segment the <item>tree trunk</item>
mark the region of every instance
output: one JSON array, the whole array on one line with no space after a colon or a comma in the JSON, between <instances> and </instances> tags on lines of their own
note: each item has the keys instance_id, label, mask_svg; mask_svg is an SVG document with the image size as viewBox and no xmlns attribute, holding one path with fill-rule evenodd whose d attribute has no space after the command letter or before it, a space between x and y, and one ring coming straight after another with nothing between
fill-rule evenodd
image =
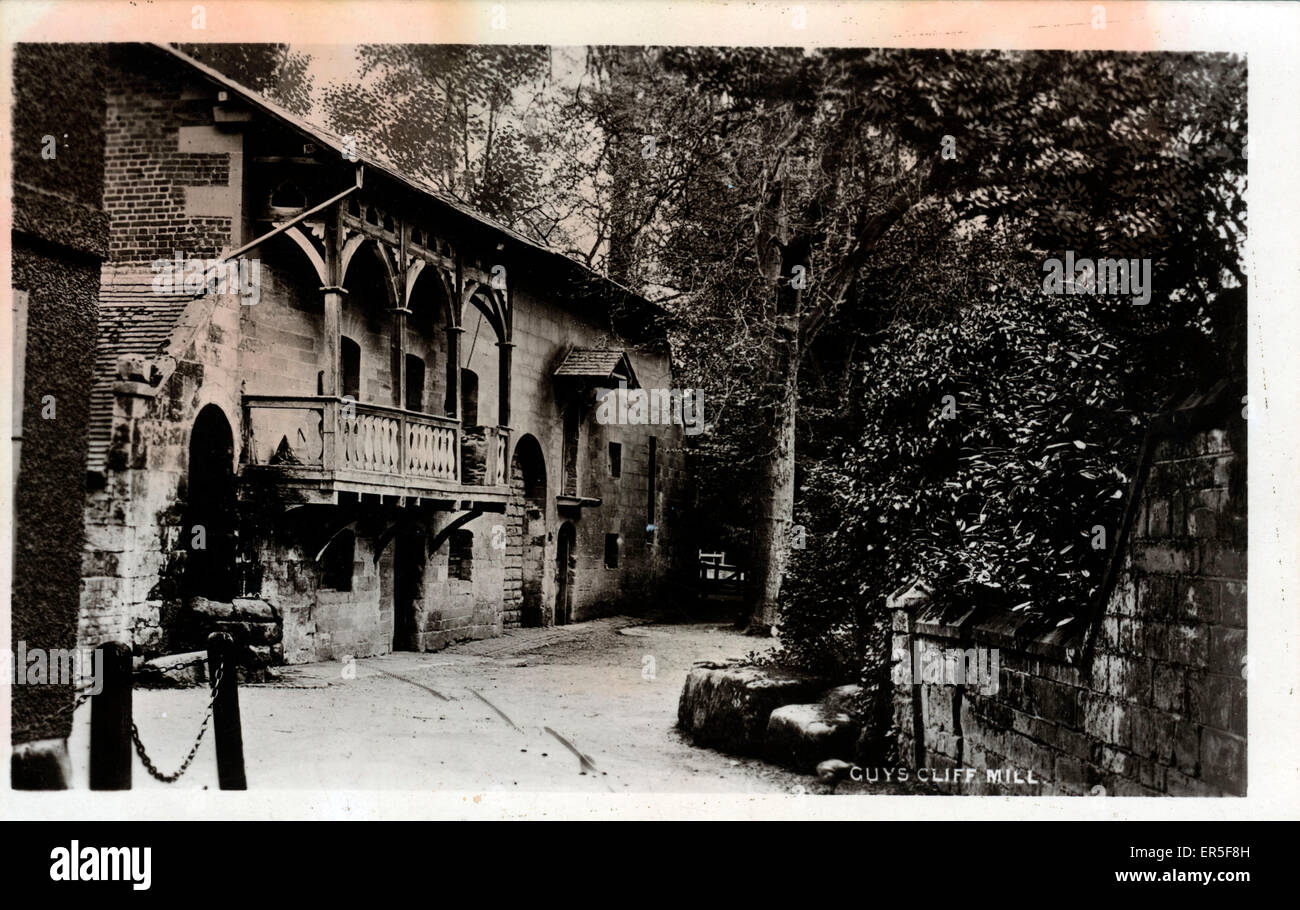
<instances>
[{"instance_id":1,"label":"tree trunk","mask_svg":"<svg viewBox=\"0 0 1300 910\"><path fill-rule=\"evenodd\" d=\"M789 558L795 489L796 414L798 402L798 332L791 332L777 340L772 375L777 394L769 426L769 437L758 475L758 500L754 533L755 543L748 591L753 604L746 635L770 636L778 620L779 594Z\"/></svg>"}]
</instances>

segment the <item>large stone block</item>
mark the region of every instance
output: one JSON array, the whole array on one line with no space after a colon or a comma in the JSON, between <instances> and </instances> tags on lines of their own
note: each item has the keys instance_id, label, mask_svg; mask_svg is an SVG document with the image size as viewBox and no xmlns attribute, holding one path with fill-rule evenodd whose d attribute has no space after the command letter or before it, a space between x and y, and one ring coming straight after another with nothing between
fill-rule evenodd
<instances>
[{"instance_id":1,"label":"large stone block","mask_svg":"<svg viewBox=\"0 0 1300 910\"><path fill-rule=\"evenodd\" d=\"M1184 797L1195 796L1199 797L1221 795L1217 789L1204 781L1190 777L1174 769L1167 769L1166 774L1166 794L1172 797Z\"/></svg>"},{"instance_id":2,"label":"large stone block","mask_svg":"<svg viewBox=\"0 0 1300 910\"><path fill-rule=\"evenodd\" d=\"M1225 675L1240 675L1246 654L1246 631L1242 629L1215 627L1210 632L1209 669L1213 672Z\"/></svg>"},{"instance_id":3,"label":"large stone block","mask_svg":"<svg viewBox=\"0 0 1300 910\"><path fill-rule=\"evenodd\" d=\"M206 663L207 655L204 650L167 655L143 662L136 670L135 677L138 683L145 687L165 688L170 687L189 687L198 685L206 680Z\"/></svg>"},{"instance_id":4,"label":"large stone block","mask_svg":"<svg viewBox=\"0 0 1300 910\"><path fill-rule=\"evenodd\" d=\"M1149 573L1156 573L1164 575L1177 575L1186 574L1191 571L1197 557L1197 550L1184 543L1155 545L1138 542L1132 548L1133 565L1137 568Z\"/></svg>"},{"instance_id":5,"label":"large stone block","mask_svg":"<svg viewBox=\"0 0 1300 910\"><path fill-rule=\"evenodd\" d=\"M1168 759L1165 763L1185 774L1194 776L1197 772L1200 759L1200 729L1192 722L1185 720L1179 720L1174 723L1173 735L1167 743Z\"/></svg>"},{"instance_id":6,"label":"large stone block","mask_svg":"<svg viewBox=\"0 0 1300 910\"><path fill-rule=\"evenodd\" d=\"M282 630L279 624L271 622L218 621L211 624L211 632L224 632L230 634L236 643L253 645L274 644L280 642L282 638Z\"/></svg>"},{"instance_id":7,"label":"large stone block","mask_svg":"<svg viewBox=\"0 0 1300 910\"><path fill-rule=\"evenodd\" d=\"M221 602L199 597L192 599L188 605L189 611L199 617L212 621L238 621L271 622L279 619L278 613L269 603L257 598L236 598L231 602Z\"/></svg>"},{"instance_id":8,"label":"large stone block","mask_svg":"<svg viewBox=\"0 0 1300 910\"><path fill-rule=\"evenodd\" d=\"M1231 579L1242 579L1246 578L1248 561L1245 549L1231 543L1213 540L1205 540L1200 543L1198 567L1201 575L1224 577Z\"/></svg>"},{"instance_id":9,"label":"large stone block","mask_svg":"<svg viewBox=\"0 0 1300 910\"><path fill-rule=\"evenodd\" d=\"M1208 640L1207 627L1203 625L1175 624L1170 626L1169 652L1170 662L1195 667L1204 667L1208 659Z\"/></svg>"},{"instance_id":10,"label":"large stone block","mask_svg":"<svg viewBox=\"0 0 1300 910\"><path fill-rule=\"evenodd\" d=\"M1222 585L1221 614L1221 621L1227 625L1237 627L1246 627L1246 606L1247 602L1246 591L1247 586L1245 582L1228 581Z\"/></svg>"},{"instance_id":11,"label":"large stone block","mask_svg":"<svg viewBox=\"0 0 1300 910\"><path fill-rule=\"evenodd\" d=\"M818 700L825 706L829 712L846 714L855 719L859 716L862 705L863 687L856 684L850 684L835 687L824 692Z\"/></svg>"},{"instance_id":12,"label":"large stone block","mask_svg":"<svg viewBox=\"0 0 1300 910\"><path fill-rule=\"evenodd\" d=\"M1246 682L1242 679L1224 675L1196 674L1188 679L1188 709L1191 717L1199 723L1222 730L1244 735L1246 722Z\"/></svg>"},{"instance_id":13,"label":"large stone block","mask_svg":"<svg viewBox=\"0 0 1300 910\"><path fill-rule=\"evenodd\" d=\"M773 710L770 714L765 734L764 751L768 760L802 771L810 771L826 759L841 758L852 754L858 728L847 713L833 711L822 703L784 705Z\"/></svg>"},{"instance_id":14,"label":"large stone block","mask_svg":"<svg viewBox=\"0 0 1300 910\"><path fill-rule=\"evenodd\" d=\"M1208 783L1234 793L1244 795L1246 791L1246 744L1243 738L1204 727L1201 737L1201 776Z\"/></svg>"},{"instance_id":15,"label":"large stone block","mask_svg":"<svg viewBox=\"0 0 1300 910\"><path fill-rule=\"evenodd\" d=\"M1167 619L1175 613L1174 606L1175 589L1173 579L1158 575L1141 577L1137 584L1137 596L1138 608L1142 616L1148 619Z\"/></svg>"},{"instance_id":16,"label":"large stone block","mask_svg":"<svg viewBox=\"0 0 1300 910\"><path fill-rule=\"evenodd\" d=\"M714 747L729 753L761 756L769 718L773 710L786 704L806 703L825 687L825 680L794 671L782 671L735 664L704 662L697 665L688 673L679 702L678 720L679 728L698 745Z\"/></svg>"},{"instance_id":17,"label":"large stone block","mask_svg":"<svg viewBox=\"0 0 1300 910\"><path fill-rule=\"evenodd\" d=\"M1217 581L1191 577L1178 581L1177 618L1191 621L1214 622L1217 618L1219 598L1221 583Z\"/></svg>"},{"instance_id":18,"label":"large stone block","mask_svg":"<svg viewBox=\"0 0 1300 910\"><path fill-rule=\"evenodd\" d=\"M1160 710L1181 713L1184 709L1184 671L1180 668L1172 665L1160 663L1153 666L1152 685L1152 705Z\"/></svg>"},{"instance_id":19,"label":"large stone block","mask_svg":"<svg viewBox=\"0 0 1300 910\"><path fill-rule=\"evenodd\" d=\"M1165 714L1150 708L1139 707L1132 709L1132 735L1131 750L1142 759L1152 759L1161 753L1167 743L1172 742L1176 722Z\"/></svg>"}]
</instances>

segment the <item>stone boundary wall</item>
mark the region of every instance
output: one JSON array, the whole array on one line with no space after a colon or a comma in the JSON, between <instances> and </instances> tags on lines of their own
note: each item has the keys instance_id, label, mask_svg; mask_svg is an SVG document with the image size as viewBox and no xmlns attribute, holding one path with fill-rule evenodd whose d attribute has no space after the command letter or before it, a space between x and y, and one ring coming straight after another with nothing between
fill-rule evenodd
<instances>
[{"instance_id":1,"label":"stone boundary wall","mask_svg":"<svg viewBox=\"0 0 1300 910\"><path fill-rule=\"evenodd\" d=\"M1246 795L1246 431L1238 395L1222 390L1162 417L1153 427L1117 546L1113 577L1092 623L1076 632L1020 633L1028 621L1020 614L974 612L955 621L940 621L926 605L893 609L894 715L901 761L926 769L955 792L1032 795L1199 796ZM973 648L997 649L996 687L989 679L960 684L917 680L907 669L910 662L933 666L940 652Z\"/></svg>"}]
</instances>

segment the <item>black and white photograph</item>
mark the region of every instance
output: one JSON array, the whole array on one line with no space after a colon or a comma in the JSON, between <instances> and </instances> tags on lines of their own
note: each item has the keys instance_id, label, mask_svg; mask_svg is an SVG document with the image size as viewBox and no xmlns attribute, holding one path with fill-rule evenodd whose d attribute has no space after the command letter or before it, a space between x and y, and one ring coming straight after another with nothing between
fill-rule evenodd
<instances>
[{"instance_id":1,"label":"black and white photograph","mask_svg":"<svg viewBox=\"0 0 1300 910\"><path fill-rule=\"evenodd\" d=\"M346 27L369 3L316 6L329 26L226 34L241 4L177 5L165 41L106 27L101 40L7 37L10 385L8 667L12 791L78 791L85 807L110 790L142 807L197 792L482 794L524 814L535 798L770 798L835 808L900 797L937 814L992 796L1002 811L1127 797L1235 800L1265 795L1247 765L1258 736L1293 737L1294 700L1246 724L1259 680L1246 638L1267 613L1285 613L1294 683L1295 603L1248 596L1249 494L1292 495L1247 466L1258 414L1293 392L1248 370L1263 330L1248 240L1253 222L1254 65L1249 53L1105 41L1157 4L1076 4L1040 47L922 37L873 43L817 26L829 5L745 7L776 20L770 41L711 31L673 41L556 40L512 21L546 4L473 4L474 28L375 41ZM1277 576L1293 576L1296 528L1267 526Z\"/></svg>"}]
</instances>

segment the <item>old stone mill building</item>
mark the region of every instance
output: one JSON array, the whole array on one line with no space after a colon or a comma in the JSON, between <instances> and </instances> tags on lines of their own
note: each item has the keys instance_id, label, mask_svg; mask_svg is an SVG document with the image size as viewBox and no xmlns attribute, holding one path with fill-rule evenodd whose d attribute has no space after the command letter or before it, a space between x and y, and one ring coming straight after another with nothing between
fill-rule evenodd
<instances>
[{"instance_id":1,"label":"old stone mill building","mask_svg":"<svg viewBox=\"0 0 1300 910\"><path fill-rule=\"evenodd\" d=\"M494 636L511 625L547 625L644 608L668 580L681 469L681 425L600 425L594 411L604 388L671 388L669 353L652 306L623 288L441 196L169 47L114 45L108 68L104 180L110 244L101 279L96 373L92 390L80 634L83 644L125 639L143 656L194 649L213 620L242 631L255 659L294 662L437 648L456 640Z\"/></svg>"}]
</instances>

